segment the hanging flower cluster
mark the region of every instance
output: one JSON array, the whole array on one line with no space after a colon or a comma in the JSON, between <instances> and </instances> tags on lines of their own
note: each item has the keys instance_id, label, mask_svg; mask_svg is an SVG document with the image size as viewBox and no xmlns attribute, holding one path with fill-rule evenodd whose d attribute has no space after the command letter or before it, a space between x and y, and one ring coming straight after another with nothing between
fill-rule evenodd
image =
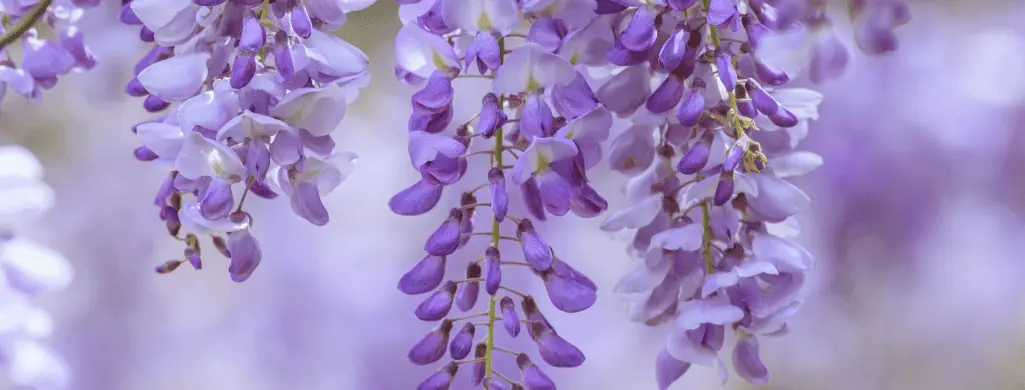
<instances>
[{"instance_id":1,"label":"hanging flower cluster","mask_svg":"<svg viewBox=\"0 0 1025 390\"><path fill-rule=\"evenodd\" d=\"M124 89L131 96L145 97L143 105L148 112L167 112L157 119L138 124L133 129L143 145L134 151L137 159L167 164L169 173L155 200L171 235L185 243L184 258L159 265L157 272L170 272L186 261L198 270L201 266L200 236L211 236L215 248L230 259L229 272L233 281L245 282L261 261L261 249L249 230L254 218L242 208L248 194L269 199L285 193L295 213L315 225L324 226L330 218L321 198L337 188L351 170L357 155L347 151L337 151L331 135L345 116L345 108L369 81L366 57L360 50L332 34L346 21L346 12L368 7L372 2L231 0L125 0L119 16L123 23L140 26L140 38L154 46L135 66L135 76Z\"/></svg>"}]
</instances>

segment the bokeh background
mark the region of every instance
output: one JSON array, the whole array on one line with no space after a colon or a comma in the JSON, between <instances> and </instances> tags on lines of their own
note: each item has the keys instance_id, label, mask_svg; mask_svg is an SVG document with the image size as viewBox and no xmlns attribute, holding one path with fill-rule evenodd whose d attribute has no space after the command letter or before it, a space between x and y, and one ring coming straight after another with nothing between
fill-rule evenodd
<instances>
[{"instance_id":1,"label":"bokeh background","mask_svg":"<svg viewBox=\"0 0 1025 390\"><path fill-rule=\"evenodd\" d=\"M165 174L159 167L137 162L130 151L137 145L129 126L148 117L138 101L121 93L132 66L144 49L134 30L117 23L111 6L86 15L84 30L101 63L91 74L67 76L38 106L9 95L0 118L0 141L24 144L38 154L57 193L57 207L24 233L65 254L78 273L68 290L46 296L42 303L55 317L57 331L51 342L73 369L73 389L104 390L410 390L436 367L416 367L406 361L406 352L430 327L411 314L419 299L398 293L396 279L420 257L424 240L446 213L444 206L419 218L392 216L386 200L416 179L405 152L409 88L394 81L391 41L399 26L394 3L382 0L371 9L352 15L342 34L372 57L372 81L335 135L339 147L361 155L356 171L326 201L333 218L328 227L316 228L292 214L285 202L251 201L265 258L251 280L239 285L227 278L227 261L210 255L202 272L185 267L169 275L156 275L153 266L180 255L180 244L169 239L150 202ZM812 207L801 215L802 242L819 261L803 307L785 337L764 339L761 350L774 379L761 388L787 390L1025 390L1025 128L1025 1L943 1L913 3L913 22L899 30L901 50L877 59L856 54L842 79L817 86L826 98L804 148L823 155L827 164L797 182L813 199ZM550 314L553 324L588 355L587 363L579 369L548 371L563 389L642 390L655 388L653 363L667 331L627 322L622 301L610 291L620 275L633 267L622 238L601 233L596 220L568 217L540 228L562 257L593 278L601 289L597 306L576 315ZM619 187L625 179L602 168L592 176L614 209L623 204ZM694 368L673 389L719 389L713 369ZM480 94L457 95L457 118L468 116ZM748 388L735 375L725 388ZM839 16L841 36L849 37L849 28ZM454 388L467 388L465 372ZM541 283L525 278L537 292Z\"/></svg>"}]
</instances>

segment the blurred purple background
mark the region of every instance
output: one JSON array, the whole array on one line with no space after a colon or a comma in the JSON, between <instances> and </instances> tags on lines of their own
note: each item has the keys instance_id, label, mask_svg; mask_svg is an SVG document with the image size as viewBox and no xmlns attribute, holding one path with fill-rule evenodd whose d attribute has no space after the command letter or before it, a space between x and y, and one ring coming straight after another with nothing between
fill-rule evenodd
<instances>
[{"instance_id":1,"label":"blurred purple background","mask_svg":"<svg viewBox=\"0 0 1025 390\"><path fill-rule=\"evenodd\" d=\"M389 197L415 180L406 155L406 117L411 89L394 81L391 41L399 26L393 3L384 1L353 16L341 33L371 56L374 81L356 102L335 137L340 147L360 154L357 170L326 201L333 218L329 226L317 228L295 216L284 202L252 201L256 233L264 249L264 262L249 281L238 285L227 278L227 261L212 257L200 273L184 268L170 275L156 275L152 267L181 254L181 245L168 237L150 201L164 177L158 167L136 162L130 151L138 144L128 127L148 117L139 103L120 92L132 65L144 50L130 29L114 22L114 9L87 14L88 39L102 63L91 74L67 77L39 106L8 96L0 122L0 140L22 144L35 151L47 168L46 180L57 192L57 207L25 233L64 254L77 271L69 290L45 296L43 304L55 317L56 333L50 343L70 362L75 389L118 390L409 389L437 367L416 367L406 361L406 352L432 325L417 321L411 312L419 300L398 293L395 281L421 256L423 240L445 215L444 207L417 219L392 215L386 204ZM826 165L796 182L813 198L812 208L801 215L801 241L819 261L804 307L792 323L790 335L761 342L764 359L774 377L766 389L904 390L1025 389L1025 156L1025 2L936 2L912 5L913 22L898 30L902 47L896 54L874 59L856 55L842 79L816 87L826 96L804 148L824 156ZM593 278L601 289L596 307L576 315L549 315L556 328L586 353L588 361L580 370L547 370L563 389L654 389L654 361L666 332L626 321L624 303L610 291L620 276L633 267L622 240L599 231L599 221L569 217L540 228L567 261ZM592 175L613 210L623 203L619 188L626 179L603 168ZM713 369L693 369L674 389L717 388ZM477 104L478 94L457 97L457 118ZM735 375L726 388L747 388ZM468 388L465 373L454 388Z\"/></svg>"}]
</instances>

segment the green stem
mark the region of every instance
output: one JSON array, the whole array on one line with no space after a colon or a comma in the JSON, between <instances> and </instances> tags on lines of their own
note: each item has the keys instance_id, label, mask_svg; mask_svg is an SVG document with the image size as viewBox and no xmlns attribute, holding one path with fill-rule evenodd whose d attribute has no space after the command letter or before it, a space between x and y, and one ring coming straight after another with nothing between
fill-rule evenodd
<instances>
[{"instance_id":1,"label":"green stem","mask_svg":"<svg viewBox=\"0 0 1025 390\"><path fill-rule=\"evenodd\" d=\"M728 121L735 129L736 138L738 139L742 138L744 134L743 127L740 120L738 120L739 112L737 105L737 100L734 92L729 90L728 95L732 115L729 115ZM709 24L710 33L710 37L714 46L718 48L721 42L720 32L716 26ZM710 0L702 0L702 3L706 12L708 12ZM734 64L736 60L735 57L733 60Z\"/></svg>"},{"instance_id":2,"label":"green stem","mask_svg":"<svg viewBox=\"0 0 1025 390\"><path fill-rule=\"evenodd\" d=\"M710 208L709 201L706 200L701 202L703 231L702 244L702 249L706 265L706 274L710 274L713 272L714 266L712 254L712 232L709 219L710 219Z\"/></svg>"},{"instance_id":3,"label":"green stem","mask_svg":"<svg viewBox=\"0 0 1025 390\"><path fill-rule=\"evenodd\" d=\"M14 41L18 39L25 33L44 15L52 0L43 0L38 3L8 31L2 36L0 36L0 50Z\"/></svg>"},{"instance_id":4,"label":"green stem","mask_svg":"<svg viewBox=\"0 0 1025 390\"><path fill-rule=\"evenodd\" d=\"M489 295L489 302L487 316L487 335L486 350L484 358L485 364L485 378L490 377L493 372L493 357L495 349L495 339L496 305L497 301L495 295ZM503 144L504 134L503 127L499 126L493 136L494 141L492 167L500 167L503 165ZM491 245L497 248L501 239L500 228L500 221L492 217L491 240ZM499 40L499 52L504 53L505 47L505 42L503 38ZM499 107L504 107L504 96L499 96ZM501 55L500 62L504 62L504 54Z\"/></svg>"}]
</instances>

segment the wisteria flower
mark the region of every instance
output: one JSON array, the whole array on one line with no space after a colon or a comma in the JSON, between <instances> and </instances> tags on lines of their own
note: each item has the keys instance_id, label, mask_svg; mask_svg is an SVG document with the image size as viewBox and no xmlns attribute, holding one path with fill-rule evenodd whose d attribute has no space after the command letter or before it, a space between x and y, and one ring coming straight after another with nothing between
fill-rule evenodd
<instances>
[{"instance_id":1,"label":"wisteria flower","mask_svg":"<svg viewBox=\"0 0 1025 390\"><path fill-rule=\"evenodd\" d=\"M170 234L186 244L182 259L159 265L158 272L170 272L186 261L198 269L201 265L200 236L210 236L219 251L230 258L229 273L236 282L247 280L260 261L259 245L249 231L256 219L242 208L249 195L272 199L284 193L294 213L315 225L322 226L331 220L322 198L335 190L348 175L357 157L352 152L336 150L331 134L340 126L349 105L369 82L367 57L357 48L331 33L345 23L345 13L369 6L373 2L317 1L171 1L131 0L123 3L120 21L141 27L140 39L155 45L135 66L135 76L126 87L127 94L146 98L142 105L150 112L168 112L160 118L133 127L143 145L134 152L140 160L167 162L170 173L155 199Z\"/></svg>"}]
</instances>

